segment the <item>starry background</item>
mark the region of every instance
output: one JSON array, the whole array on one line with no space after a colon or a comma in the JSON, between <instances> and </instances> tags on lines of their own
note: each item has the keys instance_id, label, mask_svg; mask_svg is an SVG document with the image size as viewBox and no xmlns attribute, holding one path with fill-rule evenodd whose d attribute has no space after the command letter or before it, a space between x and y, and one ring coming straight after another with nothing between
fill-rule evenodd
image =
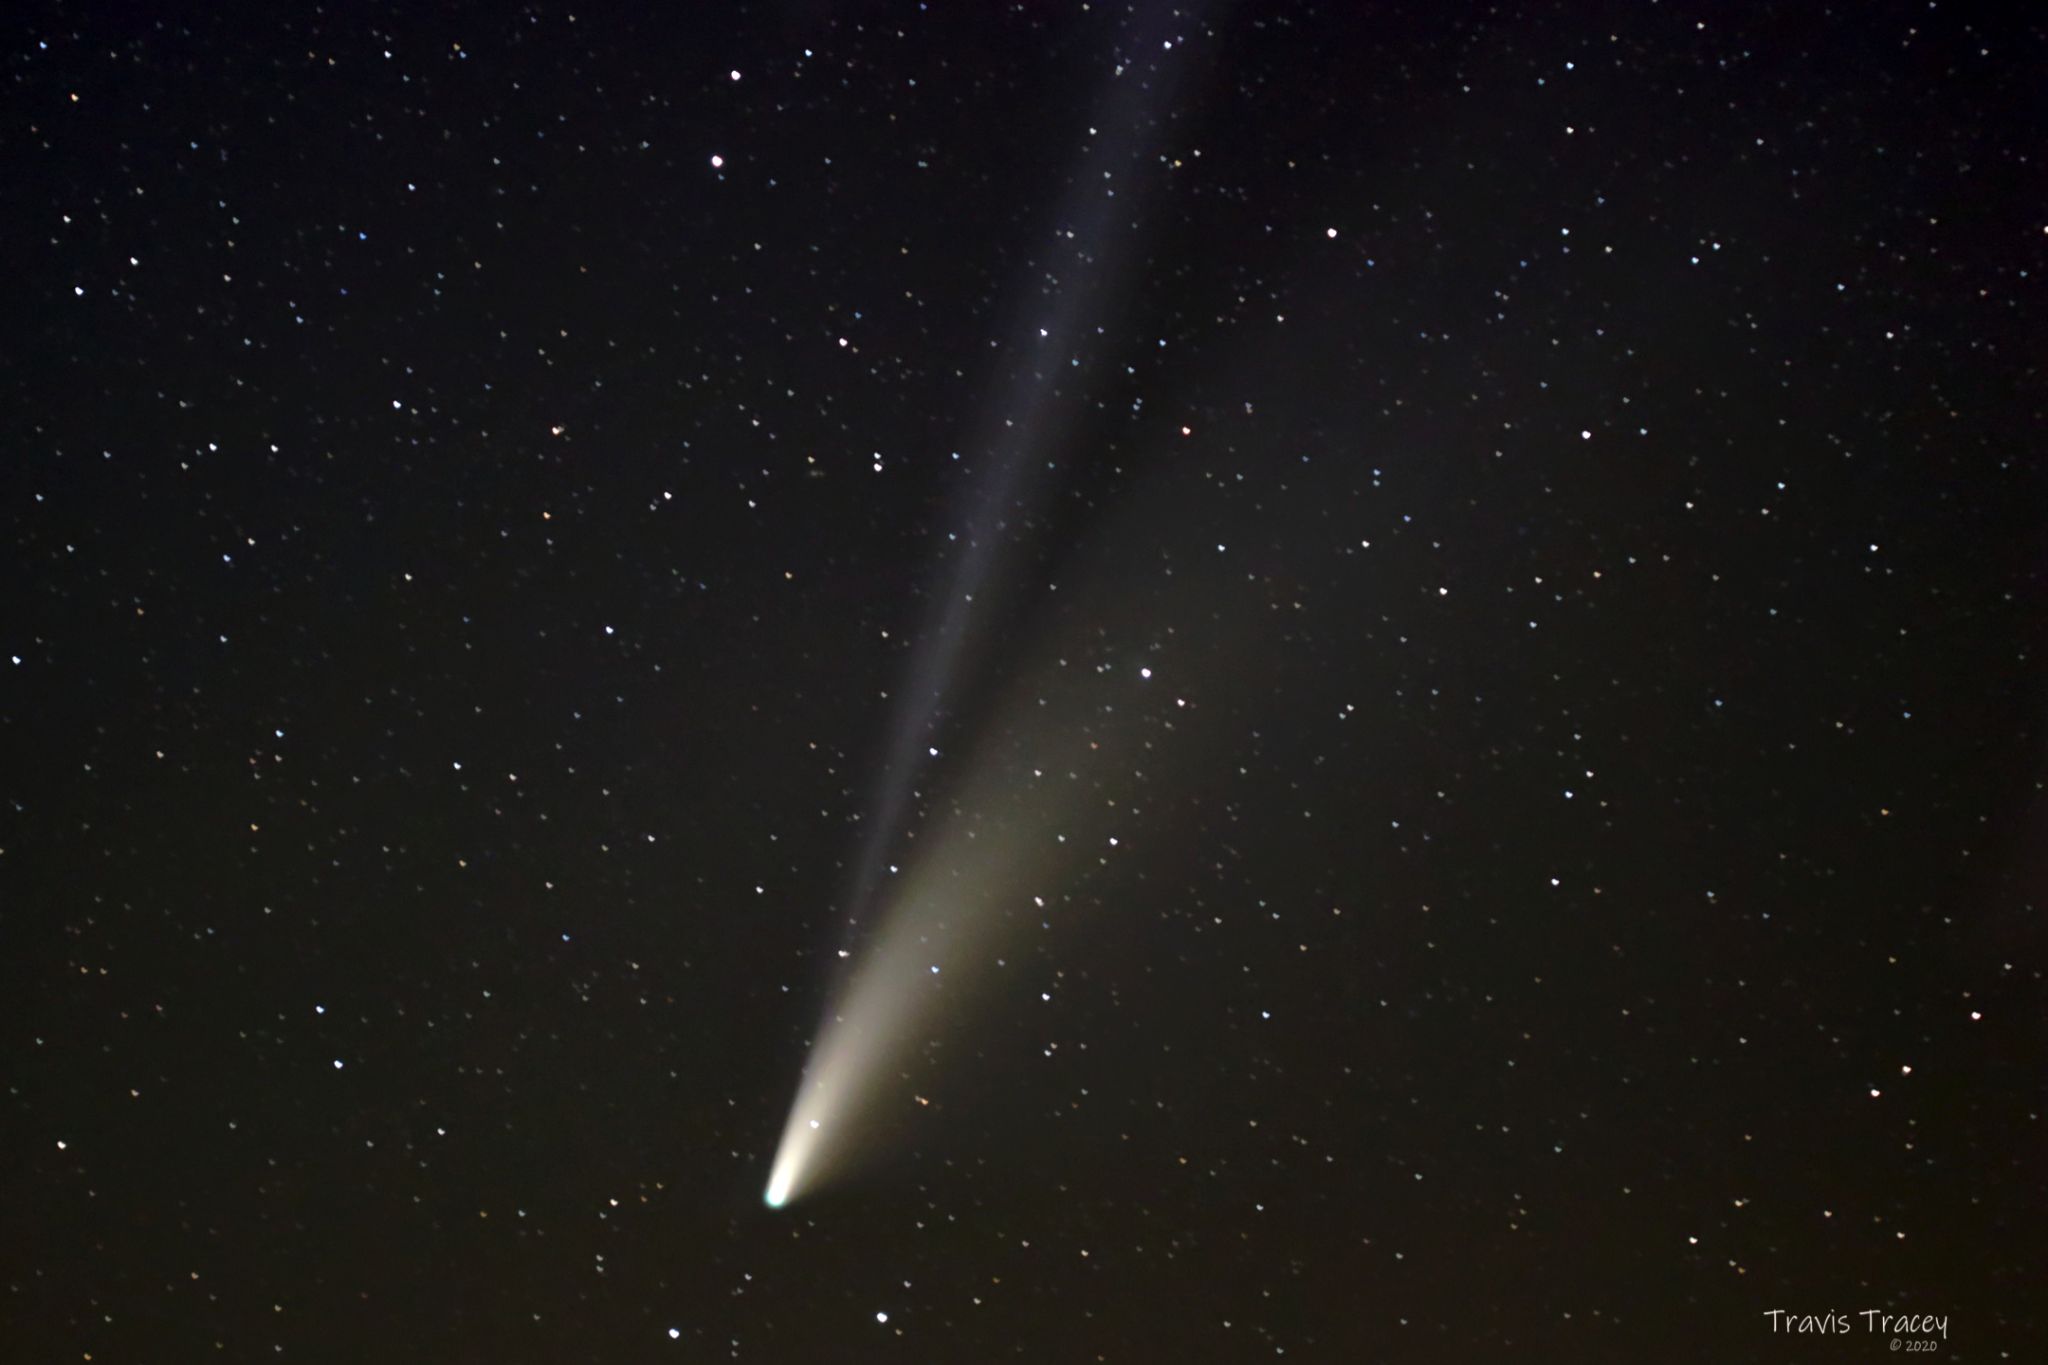
<instances>
[{"instance_id":1,"label":"starry background","mask_svg":"<svg viewBox=\"0 0 2048 1365\"><path fill-rule=\"evenodd\" d=\"M795 0L723 7L17 5L0 24L6 559L0 646L0 1019L5 1031L0 1342L11 1360L1848 1360L1883 1343L1771 1336L1767 1310L1944 1312L1956 1359L2041 1358L2042 1174L2043 307L2048 41L2039 22L1968 5L953 5ZM778 1131L861 907L847 903L894 712L966 539L1002 551L933 747L1005 744L1003 697L1056 686L1098 766L1075 774L1071 834L1098 855L989 898L1044 897L1006 964L903 1066L918 1091L860 1173L774 1214L759 1201ZM1040 312L1082 308L1026 494L973 522ZM1117 239L1088 300L1061 278L1086 149L1108 147L1118 204L1081 225ZM943 757L918 778L907 833L974 782Z\"/></svg>"}]
</instances>

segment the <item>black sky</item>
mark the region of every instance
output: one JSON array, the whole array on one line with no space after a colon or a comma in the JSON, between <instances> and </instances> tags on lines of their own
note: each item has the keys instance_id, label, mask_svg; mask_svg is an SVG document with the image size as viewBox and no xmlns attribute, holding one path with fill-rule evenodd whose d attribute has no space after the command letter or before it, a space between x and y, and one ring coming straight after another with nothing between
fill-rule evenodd
<instances>
[{"instance_id":1,"label":"black sky","mask_svg":"<svg viewBox=\"0 0 2048 1365\"><path fill-rule=\"evenodd\" d=\"M19 1361L1074 1361L1863 1360L1889 1349L1862 1312L1944 1314L1949 1359L2042 1358L2043 1180L2043 278L2048 269L2048 30L2018 7L1911 5L785 3L767 6L17 5L0 22L6 564L0 627L1 1346ZM865 838L909 864L1032 744L1073 747L1068 857L1028 885L974 888L1019 937L901 1068L909 1092L859 1171L776 1213L760 1194L809 1040L876 921L853 885ZM992 565L915 773L889 742L972 540ZM1769 1310L1844 1317L1846 1341L1775 1330ZM912 785L901 828L872 833L890 781Z\"/></svg>"}]
</instances>

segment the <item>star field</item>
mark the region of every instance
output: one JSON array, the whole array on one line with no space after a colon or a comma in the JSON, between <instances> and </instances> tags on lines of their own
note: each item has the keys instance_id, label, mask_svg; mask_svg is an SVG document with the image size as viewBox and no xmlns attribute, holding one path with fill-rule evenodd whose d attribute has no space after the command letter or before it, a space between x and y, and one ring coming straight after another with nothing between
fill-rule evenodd
<instances>
[{"instance_id":1,"label":"star field","mask_svg":"<svg viewBox=\"0 0 2048 1365\"><path fill-rule=\"evenodd\" d=\"M166 9L36 2L0 18L0 236L8 250L0 767L0 1056L5 1058L0 1341L19 1360L1346 1361L1862 1359L1901 1335L1959 1361L2041 1358L2044 818L2044 27L2021 10L1963 5L1016 3L802 0L705 8L370 3ZM791 1113L820 1162L776 1209L762 1195ZM791 1108L814 1058L852 1055L832 1108ZM856 1008L889 1047L844 1044Z\"/></svg>"}]
</instances>

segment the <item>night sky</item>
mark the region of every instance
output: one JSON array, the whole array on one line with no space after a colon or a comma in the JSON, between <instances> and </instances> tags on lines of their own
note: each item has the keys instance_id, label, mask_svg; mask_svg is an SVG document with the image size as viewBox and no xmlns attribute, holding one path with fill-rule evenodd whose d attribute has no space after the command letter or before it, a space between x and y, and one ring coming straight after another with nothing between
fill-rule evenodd
<instances>
[{"instance_id":1,"label":"night sky","mask_svg":"<svg viewBox=\"0 0 2048 1365\"><path fill-rule=\"evenodd\" d=\"M1940 1315L1905 1335L1959 1361L2048 1359L2043 902L2048 893L2047 26L2022 5L869 2L555 6L286 4L17 5L0 22L4 586L0 594L0 1357L8 1361L1867 1361L1891 1354L1879 1313ZM881 1011L911 1019L821 1129L837 1145L784 1208L762 1195L824 1025L875 1032Z\"/></svg>"}]
</instances>

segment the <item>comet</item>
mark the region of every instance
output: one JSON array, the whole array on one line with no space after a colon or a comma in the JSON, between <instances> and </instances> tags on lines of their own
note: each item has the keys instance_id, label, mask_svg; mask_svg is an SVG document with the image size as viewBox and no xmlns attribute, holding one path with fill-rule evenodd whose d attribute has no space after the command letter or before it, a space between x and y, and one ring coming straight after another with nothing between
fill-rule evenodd
<instances>
[{"instance_id":1,"label":"comet","mask_svg":"<svg viewBox=\"0 0 2048 1365\"><path fill-rule=\"evenodd\" d=\"M975 456L952 537L962 548L917 640L884 751L877 791L846 897L854 915L879 913L876 927L820 1026L774 1157L762 1200L771 1209L783 1209L872 1152L888 1126L891 1093L950 1006L968 1004L997 957L1003 929L1021 913L1020 875L1044 876L1070 849L1056 832L1065 798L1015 762L1016 751L970 765L951 817L935 839L923 831L900 876L883 877L907 832L919 772L940 754L939 727L982 623L1002 599L1009 555L1044 501L1047 480L1085 398L1097 349L1139 235L1140 187L1158 158L1175 91L1197 59L1184 50L1189 29L1206 31L1191 10L1162 6L1134 12L1103 61L1100 93L1088 122L1074 130L1078 155L1018 308L989 406L966 446ZM1026 747L1061 745L1040 728ZM1000 830L989 825L989 812L1003 812Z\"/></svg>"},{"instance_id":2,"label":"comet","mask_svg":"<svg viewBox=\"0 0 2048 1365\"><path fill-rule=\"evenodd\" d=\"M769 1208L781 1208L815 1189L828 1177L858 1166L912 1100L909 1071L948 1019L958 1020L967 1003L985 992L987 977L1002 970L1004 948L1027 909L1034 924L1039 912L1017 886L1050 884L1079 847L1062 842L1057 827L1062 809L1072 801L1059 784L1030 777L1019 763L1035 755L1039 772L1080 761L1086 742L1068 734L1030 745L1028 754L986 755L926 854L896 880L880 932L848 978L837 1008L822 1026L781 1136L763 1198Z\"/></svg>"}]
</instances>

